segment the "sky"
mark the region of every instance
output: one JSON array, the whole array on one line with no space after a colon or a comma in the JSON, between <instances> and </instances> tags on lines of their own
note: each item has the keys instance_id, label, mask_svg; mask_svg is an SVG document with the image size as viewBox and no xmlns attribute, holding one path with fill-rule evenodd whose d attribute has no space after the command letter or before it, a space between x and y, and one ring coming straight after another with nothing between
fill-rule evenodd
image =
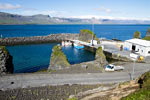
<instances>
[{"instance_id":1,"label":"sky","mask_svg":"<svg viewBox=\"0 0 150 100\"><path fill-rule=\"evenodd\" d=\"M100 18L119 19L135 19L146 20L150 20L150 0L0 0L0 12L5 12L14 14L27 15L25 16L39 14L49 15L52 17L64 17L71 18L69 17L76 18Z\"/></svg>"}]
</instances>

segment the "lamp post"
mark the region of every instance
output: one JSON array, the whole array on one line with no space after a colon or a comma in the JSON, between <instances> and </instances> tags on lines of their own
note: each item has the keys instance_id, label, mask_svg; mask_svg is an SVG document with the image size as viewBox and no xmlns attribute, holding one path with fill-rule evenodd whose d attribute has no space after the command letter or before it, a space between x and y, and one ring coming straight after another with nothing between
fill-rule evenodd
<instances>
[{"instance_id":1,"label":"lamp post","mask_svg":"<svg viewBox=\"0 0 150 100\"><path fill-rule=\"evenodd\" d=\"M132 80L134 80L134 76L135 64L136 59L134 59L133 67L132 74Z\"/></svg>"},{"instance_id":2,"label":"lamp post","mask_svg":"<svg viewBox=\"0 0 150 100\"><path fill-rule=\"evenodd\" d=\"M132 70L131 79L134 80L134 76L135 68L135 63L137 59L138 58L132 58L133 62L134 60Z\"/></svg>"},{"instance_id":3,"label":"lamp post","mask_svg":"<svg viewBox=\"0 0 150 100\"><path fill-rule=\"evenodd\" d=\"M93 16L92 21L92 32L93 30L92 39L92 47L94 44L93 45L94 35L94 24L95 18Z\"/></svg>"}]
</instances>

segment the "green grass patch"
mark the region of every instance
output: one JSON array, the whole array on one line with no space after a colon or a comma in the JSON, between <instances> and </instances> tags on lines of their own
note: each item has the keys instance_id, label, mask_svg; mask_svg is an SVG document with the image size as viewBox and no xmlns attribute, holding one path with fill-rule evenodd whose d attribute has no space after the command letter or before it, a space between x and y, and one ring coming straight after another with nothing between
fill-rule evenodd
<instances>
[{"instance_id":1,"label":"green grass patch","mask_svg":"<svg viewBox=\"0 0 150 100\"><path fill-rule=\"evenodd\" d=\"M150 72L147 72L143 74L139 79L140 81L137 82L140 84L141 88L139 88L136 92L132 93L126 97L125 97L120 100L150 100Z\"/></svg>"},{"instance_id":2,"label":"green grass patch","mask_svg":"<svg viewBox=\"0 0 150 100\"><path fill-rule=\"evenodd\" d=\"M8 52L8 51L5 46L0 46L0 48L7 56Z\"/></svg>"},{"instance_id":3,"label":"green grass patch","mask_svg":"<svg viewBox=\"0 0 150 100\"><path fill-rule=\"evenodd\" d=\"M144 89L137 90L137 91L131 94L126 97L125 97L120 100L150 100L150 89L148 89L144 88Z\"/></svg>"},{"instance_id":4,"label":"green grass patch","mask_svg":"<svg viewBox=\"0 0 150 100\"><path fill-rule=\"evenodd\" d=\"M73 98L69 98L66 100L78 100L78 99L74 97Z\"/></svg>"},{"instance_id":5,"label":"green grass patch","mask_svg":"<svg viewBox=\"0 0 150 100\"><path fill-rule=\"evenodd\" d=\"M99 40L94 33L90 30L86 29L82 29L81 31L80 29L79 40L83 41L88 42L93 39L93 36L95 40L99 41Z\"/></svg>"},{"instance_id":6,"label":"green grass patch","mask_svg":"<svg viewBox=\"0 0 150 100\"><path fill-rule=\"evenodd\" d=\"M68 67L70 65L66 56L62 51L61 46L56 45L58 46L54 46L53 50L53 54L52 58L55 58L53 59L58 58L60 58L58 59L64 61L64 62Z\"/></svg>"},{"instance_id":7,"label":"green grass patch","mask_svg":"<svg viewBox=\"0 0 150 100\"><path fill-rule=\"evenodd\" d=\"M52 51L53 51L51 55L50 64L51 68L50 66L49 72L52 67L52 70L54 70L56 66L57 69L57 66L63 68L69 67L70 65L69 61L68 61L67 57L62 50L61 46L57 45L53 47Z\"/></svg>"},{"instance_id":8,"label":"green grass patch","mask_svg":"<svg viewBox=\"0 0 150 100\"><path fill-rule=\"evenodd\" d=\"M80 30L80 33L87 33L93 35L95 34L91 31L87 29L82 29L84 30Z\"/></svg>"},{"instance_id":9,"label":"green grass patch","mask_svg":"<svg viewBox=\"0 0 150 100\"><path fill-rule=\"evenodd\" d=\"M147 40L150 41L150 36L145 36L143 39L143 40Z\"/></svg>"}]
</instances>

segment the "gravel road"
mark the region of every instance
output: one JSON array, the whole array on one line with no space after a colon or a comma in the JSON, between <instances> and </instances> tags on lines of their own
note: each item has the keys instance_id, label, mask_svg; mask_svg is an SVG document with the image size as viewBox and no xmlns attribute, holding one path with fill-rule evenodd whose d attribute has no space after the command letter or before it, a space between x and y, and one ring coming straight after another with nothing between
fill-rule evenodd
<instances>
[{"instance_id":1,"label":"gravel road","mask_svg":"<svg viewBox=\"0 0 150 100\"><path fill-rule=\"evenodd\" d=\"M133 65L133 63L128 63L124 65L125 69L124 71L117 72L113 72L95 73L91 73L73 74L53 74L45 73L41 74L37 73L25 74L17 74L2 76L0 78L0 90L14 89L19 88L35 87L51 85L56 85L73 84L100 84L111 83L115 83L127 81L131 80L131 76ZM149 64L137 63L135 65L135 69L134 78L136 78L142 74L150 69L150 65Z\"/></svg>"}]
</instances>

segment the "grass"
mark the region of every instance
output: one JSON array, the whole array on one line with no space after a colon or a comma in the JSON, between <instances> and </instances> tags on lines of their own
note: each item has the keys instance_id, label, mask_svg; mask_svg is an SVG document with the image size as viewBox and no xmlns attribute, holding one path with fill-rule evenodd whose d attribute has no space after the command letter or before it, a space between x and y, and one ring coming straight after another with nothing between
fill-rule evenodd
<instances>
[{"instance_id":1,"label":"grass","mask_svg":"<svg viewBox=\"0 0 150 100\"><path fill-rule=\"evenodd\" d=\"M120 100L150 100L150 89L149 89L143 88L145 89L140 89L135 92L131 94L126 97L125 97Z\"/></svg>"},{"instance_id":2,"label":"grass","mask_svg":"<svg viewBox=\"0 0 150 100\"><path fill-rule=\"evenodd\" d=\"M147 40L150 41L150 36L145 36L143 39L143 40Z\"/></svg>"},{"instance_id":3,"label":"grass","mask_svg":"<svg viewBox=\"0 0 150 100\"><path fill-rule=\"evenodd\" d=\"M67 58L63 52L62 51L61 47L57 45L53 47L53 52L54 56L56 56L63 57L67 59Z\"/></svg>"},{"instance_id":4,"label":"grass","mask_svg":"<svg viewBox=\"0 0 150 100\"><path fill-rule=\"evenodd\" d=\"M3 51L7 56L8 52L8 51L5 46L0 46L0 49L3 50Z\"/></svg>"},{"instance_id":5,"label":"grass","mask_svg":"<svg viewBox=\"0 0 150 100\"><path fill-rule=\"evenodd\" d=\"M57 65L55 66L69 67L70 65L70 63L69 63L67 58L65 54L63 52L61 48L62 47L57 45L55 46L54 46L52 51L53 51L51 55L51 56L50 66L54 66Z\"/></svg>"},{"instance_id":6,"label":"grass","mask_svg":"<svg viewBox=\"0 0 150 100\"><path fill-rule=\"evenodd\" d=\"M81 37L80 36L80 40L87 42L89 41L87 39L91 40L93 37L94 35L94 39L100 42L99 40L94 33L90 30L86 29L82 29L81 31L80 29L80 34L85 35Z\"/></svg>"},{"instance_id":7,"label":"grass","mask_svg":"<svg viewBox=\"0 0 150 100\"><path fill-rule=\"evenodd\" d=\"M74 97L73 98L69 98L66 100L78 100L78 99Z\"/></svg>"},{"instance_id":8,"label":"grass","mask_svg":"<svg viewBox=\"0 0 150 100\"><path fill-rule=\"evenodd\" d=\"M95 34L91 31L87 29L82 29L84 30L80 30L80 33L87 33L93 35Z\"/></svg>"},{"instance_id":9,"label":"grass","mask_svg":"<svg viewBox=\"0 0 150 100\"><path fill-rule=\"evenodd\" d=\"M105 64L106 58L105 54L103 52L102 47L100 47L96 50L96 54L95 58L99 63L101 66L101 67Z\"/></svg>"},{"instance_id":10,"label":"grass","mask_svg":"<svg viewBox=\"0 0 150 100\"><path fill-rule=\"evenodd\" d=\"M137 82L141 85L141 89L140 87L136 92L132 93L126 97L125 97L120 100L150 100L150 71L145 73L138 79L142 81Z\"/></svg>"}]
</instances>

